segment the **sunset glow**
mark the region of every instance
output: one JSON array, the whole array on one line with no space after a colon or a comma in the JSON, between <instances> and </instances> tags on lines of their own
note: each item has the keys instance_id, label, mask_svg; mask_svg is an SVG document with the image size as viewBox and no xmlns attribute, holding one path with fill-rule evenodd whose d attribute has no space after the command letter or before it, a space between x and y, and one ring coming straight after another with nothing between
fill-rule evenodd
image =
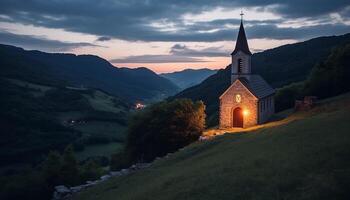
<instances>
[{"instance_id":1,"label":"sunset glow","mask_svg":"<svg viewBox=\"0 0 350 200\"><path fill-rule=\"evenodd\" d=\"M318 36L343 34L350 31L349 27L350 21L349 16L350 6L330 3L324 3L316 12L311 3L306 2L302 10L297 7L296 3L247 3L236 1L210 2L202 3L188 2L186 6L171 2L164 1L158 2L120 3L108 0L99 2L81 1L56 1L44 3L40 1L30 4L25 4L18 3L21 7L13 7L14 3L1 3L4 9L0 10L0 43L8 44L30 49L40 50L48 52L62 52L78 54L90 54L97 55L109 61L117 67L147 67L158 73L177 71L188 68L205 68L218 69L226 67L230 62L230 54L234 46L240 19L239 13L244 10L244 20L250 48L253 53L283 45L306 40ZM83 6L86 10L79 10ZM74 9L80 11L74 13ZM54 8L55 12L50 12Z\"/></svg>"}]
</instances>

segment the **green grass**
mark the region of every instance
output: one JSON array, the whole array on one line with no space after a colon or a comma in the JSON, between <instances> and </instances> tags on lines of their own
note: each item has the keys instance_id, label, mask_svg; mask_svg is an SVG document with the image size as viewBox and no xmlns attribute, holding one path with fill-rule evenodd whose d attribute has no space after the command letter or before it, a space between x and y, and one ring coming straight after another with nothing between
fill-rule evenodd
<instances>
[{"instance_id":1,"label":"green grass","mask_svg":"<svg viewBox=\"0 0 350 200\"><path fill-rule=\"evenodd\" d=\"M109 157L114 153L118 152L118 151L122 150L122 149L124 145L123 143L113 142L114 143L95 145L91 145L87 147L82 151L76 153L78 160L84 160L92 156L105 156Z\"/></svg>"},{"instance_id":2,"label":"green grass","mask_svg":"<svg viewBox=\"0 0 350 200\"><path fill-rule=\"evenodd\" d=\"M89 121L88 123L74 126L74 129L81 131L84 135L93 136L103 136L107 137L121 141L125 139L126 134L125 132L126 130L126 126L121 125L118 123L113 122L95 121Z\"/></svg>"},{"instance_id":3,"label":"green grass","mask_svg":"<svg viewBox=\"0 0 350 200\"><path fill-rule=\"evenodd\" d=\"M98 90L96 92L95 90L93 97L89 95L84 95L89 101L92 107L96 110L102 111L113 112L117 113L121 111L125 111L125 108L120 106L118 108L113 102L114 97L111 96Z\"/></svg>"},{"instance_id":4,"label":"green grass","mask_svg":"<svg viewBox=\"0 0 350 200\"><path fill-rule=\"evenodd\" d=\"M50 86L37 84L29 82L16 79L7 79L6 77L6 80L10 81L12 83L21 87L25 87L25 88L29 89L32 94L37 97L44 96L45 92L54 88Z\"/></svg>"},{"instance_id":5,"label":"green grass","mask_svg":"<svg viewBox=\"0 0 350 200\"><path fill-rule=\"evenodd\" d=\"M78 154L85 159L90 154L93 156L110 156L112 149L117 152L124 141L126 136L125 130L129 111L129 106L127 102L123 102L119 97L112 96L100 90L69 87L62 85L57 86L34 83L18 79L0 78L3 84L2 95L2 114L6 113L4 117L12 120L9 124L16 127L14 131L17 135L6 134L2 134L2 139L7 142L2 147L4 155L10 155L8 159L13 163L2 162L6 170L7 164L14 164L21 162L37 162L47 154L49 150L58 150L71 143L75 145ZM47 119L58 126L53 128L52 124L49 128L44 124L48 122L39 123ZM29 159L25 160L20 158L15 155L20 155ZM79 123L70 124L70 120L79 121ZM6 119L5 122L5 130L11 130L6 127ZM70 128L77 130L74 133ZM37 120L38 124L34 124L35 120ZM69 140L66 136L72 136ZM24 155L27 151L29 156ZM57 127L61 128L59 133ZM24 118L29 118L29 122ZM68 135L61 136L63 133ZM23 132L21 136L20 131Z\"/></svg>"},{"instance_id":6,"label":"green grass","mask_svg":"<svg viewBox=\"0 0 350 200\"><path fill-rule=\"evenodd\" d=\"M350 195L348 188L350 184L350 95L345 95L326 101L311 111L292 114L289 122L278 126L264 128L245 133L227 134L205 142L198 142L191 145L167 158L157 161L149 168L124 177L113 178L109 181L81 193L73 199L78 200L98 200L155 199L159 200L166 199L224 199L318 199L349 199Z\"/></svg>"}]
</instances>

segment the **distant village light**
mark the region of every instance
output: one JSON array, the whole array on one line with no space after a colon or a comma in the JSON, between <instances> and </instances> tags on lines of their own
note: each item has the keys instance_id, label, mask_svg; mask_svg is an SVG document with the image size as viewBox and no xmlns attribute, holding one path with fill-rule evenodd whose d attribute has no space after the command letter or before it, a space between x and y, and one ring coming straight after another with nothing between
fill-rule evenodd
<instances>
[{"instance_id":1,"label":"distant village light","mask_svg":"<svg viewBox=\"0 0 350 200\"><path fill-rule=\"evenodd\" d=\"M135 109L139 110L145 108L145 105L141 103L136 103L135 105Z\"/></svg>"}]
</instances>

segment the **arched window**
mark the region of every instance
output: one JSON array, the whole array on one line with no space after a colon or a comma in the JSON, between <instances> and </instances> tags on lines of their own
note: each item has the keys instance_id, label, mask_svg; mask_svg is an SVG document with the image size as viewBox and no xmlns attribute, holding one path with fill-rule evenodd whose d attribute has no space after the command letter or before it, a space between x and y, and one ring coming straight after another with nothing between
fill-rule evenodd
<instances>
[{"instance_id":1,"label":"arched window","mask_svg":"<svg viewBox=\"0 0 350 200\"><path fill-rule=\"evenodd\" d=\"M237 70L238 68L238 73L242 73L242 67L243 63L241 62L243 62L241 58L240 59L239 57L238 62L237 68L238 66Z\"/></svg>"}]
</instances>

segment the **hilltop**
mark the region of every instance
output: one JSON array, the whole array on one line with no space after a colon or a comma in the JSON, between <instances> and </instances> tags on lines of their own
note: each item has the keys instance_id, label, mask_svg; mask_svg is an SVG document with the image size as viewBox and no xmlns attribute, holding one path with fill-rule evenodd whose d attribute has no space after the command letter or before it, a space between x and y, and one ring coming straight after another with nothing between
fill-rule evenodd
<instances>
[{"instance_id":1,"label":"hilltop","mask_svg":"<svg viewBox=\"0 0 350 200\"><path fill-rule=\"evenodd\" d=\"M169 73L165 73L159 74L162 76L168 79L178 86L179 88L184 89L196 85L200 83L208 77L216 73L217 71L218 70L213 70L206 68L202 68L204 69L187 69L180 71Z\"/></svg>"},{"instance_id":2,"label":"hilltop","mask_svg":"<svg viewBox=\"0 0 350 200\"><path fill-rule=\"evenodd\" d=\"M129 69L127 68L119 68L114 66L106 60L94 55L79 55L60 53L49 53L38 51L30 51L20 48L12 46L0 44L0 76L34 82L41 84L49 84L80 87L81 86L101 89L115 96L118 96L131 102L138 101L157 101L175 93L180 89L170 81L158 75L152 71L146 68Z\"/></svg>"},{"instance_id":3,"label":"hilltop","mask_svg":"<svg viewBox=\"0 0 350 200\"><path fill-rule=\"evenodd\" d=\"M238 132L216 137L210 141L197 142L166 158L155 161L150 168L129 175L113 179L79 194L73 199L80 200L99 199L103 200L116 199L188 199L337 199L348 199L350 195L347 186L350 180L350 166L349 153L350 138L349 131L350 93L322 101L318 106L307 112L301 112L295 113L283 119L279 125L273 126L267 125L255 130ZM276 117L283 117L287 113L281 113Z\"/></svg>"}]
</instances>

